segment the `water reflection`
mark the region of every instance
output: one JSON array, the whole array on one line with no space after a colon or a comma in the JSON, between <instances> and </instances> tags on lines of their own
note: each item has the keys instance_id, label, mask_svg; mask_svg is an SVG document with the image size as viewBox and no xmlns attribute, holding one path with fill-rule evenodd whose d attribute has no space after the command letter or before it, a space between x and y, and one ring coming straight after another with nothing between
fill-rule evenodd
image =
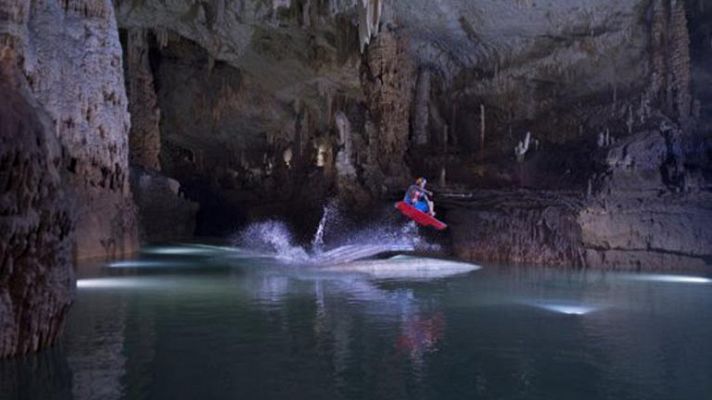
<instances>
[{"instance_id":1,"label":"water reflection","mask_svg":"<svg viewBox=\"0 0 712 400\"><path fill-rule=\"evenodd\" d=\"M633 280L652 282L671 283L700 284L708 284L712 283L712 279L697 276L677 275L669 275L647 274L632 274L624 276L628 279Z\"/></svg>"},{"instance_id":2,"label":"water reflection","mask_svg":"<svg viewBox=\"0 0 712 400\"><path fill-rule=\"evenodd\" d=\"M530 305L546 310L558 313L569 315L584 315L590 313L599 309L599 308L591 306L579 305L566 304L554 303L532 303Z\"/></svg>"},{"instance_id":3,"label":"water reflection","mask_svg":"<svg viewBox=\"0 0 712 400\"><path fill-rule=\"evenodd\" d=\"M101 399L112 400L122 398L124 388L122 382L127 370L127 358L124 353L127 313L127 302L125 298L119 297L92 296L78 299L75 305L75 312L81 315L83 320L81 324L73 324L65 338L65 349L67 353L67 361L72 372L72 394L75 399Z\"/></svg>"},{"instance_id":4,"label":"water reflection","mask_svg":"<svg viewBox=\"0 0 712 400\"><path fill-rule=\"evenodd\" d=\"M401 352L407 355L418 369L422 369L425 363L425 354L436 352L438 343L443 339L445 328L445 318L443 312L437 312L429 316L417 314L408 316L403 322L401 326L401 333L396 342L396 349Z\"/></svg>"},{"instance_id":5,"label":"water reflection","mask_svg":"<svg viewBox=\"0 0 712 400\"><path fill-rule=\"evenodd\" d=\"M60 345L45 351L14 360L0 360L0 399L48 399L67 400L75 398L72 393L73 373L68 363L64 349Z\"/></svg>"}]
</instances>

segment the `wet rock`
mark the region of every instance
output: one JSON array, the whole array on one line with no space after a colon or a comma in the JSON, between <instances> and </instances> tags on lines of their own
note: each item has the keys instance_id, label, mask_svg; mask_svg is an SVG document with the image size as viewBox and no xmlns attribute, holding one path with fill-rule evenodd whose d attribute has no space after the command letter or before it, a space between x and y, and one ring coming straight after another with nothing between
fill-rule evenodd
<instances>
[{"instance_id":1,"label":"wet rock","mask_svg":"<svg viewBox=\"0 0 712 400\"><path fill-rule=\"evenodd\" d=\"M73 299L74 281L71 252L73 229L73 206L64 187L66 159L52 128L51 120L27 89L14 65L0 63L0 161L0 357L27 353L53 344L62 329L65 315Z\"/></svg>"}]
</instances>

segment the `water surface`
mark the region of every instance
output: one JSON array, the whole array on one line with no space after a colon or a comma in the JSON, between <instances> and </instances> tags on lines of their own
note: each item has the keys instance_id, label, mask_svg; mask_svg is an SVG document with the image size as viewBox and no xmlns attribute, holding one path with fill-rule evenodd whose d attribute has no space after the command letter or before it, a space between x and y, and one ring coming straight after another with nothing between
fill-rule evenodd
<instances>
[{"instance_id":1,"label":"water surface","mask_svg":"<svg viewBox=\"0 0 712 400\"><path fill-rule=\"evenodd\" d=\"M646 275L489 266L469 273L431 279L420 276L381 279L354 273L327 272L234 251L206 246L154 248L140 260L80 271L76 304L72 307L61 345L35 356L0 362L1 398L45 399L707 399L712 398L712 285L707 277Z\"/></svg>"}]
</instances>

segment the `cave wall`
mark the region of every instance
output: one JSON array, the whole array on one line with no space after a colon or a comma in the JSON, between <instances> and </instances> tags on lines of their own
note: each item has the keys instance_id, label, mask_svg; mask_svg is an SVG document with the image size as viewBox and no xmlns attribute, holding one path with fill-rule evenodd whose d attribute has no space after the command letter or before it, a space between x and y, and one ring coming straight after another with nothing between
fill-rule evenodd
<instances>
[{"instance_id":1,"label":"cave wall","mask_svg":"<svg viewBox=\"0 0 712 400\"><path fill-rule=\"evenodd\" d=\"M128 185L128 139L129 119L121 63L121 51L112 3L108 0L36 1L0 1L0 82L3 96L0 113L1 127L0 212L0 356L27 353L52 344L61 331L65 315L72 301L75 284L73 265L77 259L93 257L115 257L128 254L137 249L135 208Z\"/></svg>"},{"instance_id":2,"label":"cave wall","mask_svg":"<svg viewBox=\"0 0 712 400\"><path fill-rule=\"evenodd\" d=\"M703 7L699 1L643 0L614 1L552 0L545 3L515 0L377 1L205 2L116 1L119 26L148 32L151 64L161 116L161 163L166 173L180 181L188 197L203 204L203 220L211 209L215 214L207 226L225 222L225 233L247 219L312 208L318 211L325 198L337 196L363 210L372 202L393 197L414 175L426 175L444 191L498 190L504 206L455 205L443 210L455 222L452 235L457 253L467 258L569 265L614 266L626 260L613 254L636 253L637 265L649 260L706 261L706 230L693 232L694 253L675 244L643 249L637 238L659 235L643 218L667 202L657 197L672 196L679 210L657 220L663 230L689 219L684 208L705 222L708 209L701 207L709 182L709 141L699 127L704 113L700 49L707 25L690 7ZM619 236L617 222L633 225L622 242L600 240L596 235ZM629 153L646 162L634 166L624 161ZM525 203L515 198L521 190L529 194Z\"/></svg>"},{"instance_id":3,"label":"cave wall","mask_svg":"<svg viewBox=\"0 0 712 400\"><path fill-rule=\"evenodd\" d=\"M645 270L685 269L703 270L712 266L712 184L710 170L710 142L701 143L699 139L669 122L660 129L639 132L590 155L604 166L591 182L587 191L480 191L468 200L445 202L455 254L464 259L612 269Z\"/></svg>"},{"instance_id":4,"label":"cave wall","mask_svg":"<svg viewBox=\"0 0 712 400\"><path fill-rule=\"evenodd\" d=\"M65 315L73 298L74 284L71 250L74 218L73 205L64 186L67 160L52 127L50 118L29 92L26 82L6 52L0 62L0 177L0 358L11 355L27 353L52 344L61 330ZM0 9L5 13L9 9L5 7Z\"/></svg>"},{"instance_id":5,"label":"cave wall","mask_svg":"<svg viewBox=\"0 0 712 400\"><path fill-rule=\"evenodd\" d=\"M690 53L692 66L691 73L693 91L694 97L692 111L693 116L697 118L699 125L699 130L703 132L712 132L712 69L708 68L712 60L712 4L705 0L686 0L686 4L689 23L690 37Z\"/></svg>"},{"instance_id":6,"label":"cave wall","mask_svg":"<svg viewBox=\"0 0 712 400\"><path fill-rule=\"evenodd\" d=\"M366 205L409 180L410 173L404 161L409 133L409 113L413 71L407 53L407 41L394 29L386 29L384 34L374 38L369 49L359 47L359 28L353 2L299 2L286 6L277 4L267 8L255 2L226 3L224 7L196 6L189 2L176 1L169 4L116 2L120 27L128 32L139 29L147 32L151 48L149 52L160 112L161 164L164 173L179 180L187 197L200 203L198 233L228 233L247 219L277 213L313 213L317 219L324 199L334 196L346 198L350 204ZM354 168L336 168L339 156L347 164ZM337 120L349 127L347 141ZM350 149L347 156L342 153L346 140ZM211 13L222 9L220 17Z\"/></svg>"},{"instance_id":7,"label":"cave wall","mask_svg":"<svg viewBox=\"0 0 712 400\"><path fill-rule=\"evenodd\" d=\"M121 61L121 50L112 3L107 0L73 0L67 2L39 1L5 2L7 9L20 9L3 26L4 52L12 54L28 82L31 91L43 109L50 115L53 130L68 155L69 185L77 199L77 214L75 255L79 258L121 256L137 249L135 210L128 184L128 139L129 119Z\"/></svg>"},{"instance_id":8,"label":"cave wall","mask_svg":"<svg viewBox=\"0 0 712 400\"><path fill-rule=\"evenodd\" d=\"M301 158L307 138L294 138L302 134L317 142L337 129L334 116L346 104L359 101L368 113L351 130L379 156L359 158L358 165L372 164L357 173L364 187L378 196L391 191L412 173L446 177L450 182L497 188L517 186L551 189L585 185L593 166L578 154L595 149L601 132L616 139L645 128L655 108L683 121L690 115L689 58L683 3L659 0L633 0L621 2L553 1L547 3L451 0L435 3L425 1L361 2L346 1L240 2L195 2L179 0L168 2L116 2L120 27L152 32L160 48L180 40L194 44L201 60L181 76L156 77L174 88L173 79L196 77L204 82L193 85L193 94L212 93L197 109L212 107L213 124L195 129L186 114L163 117L168 142L208 154L218 163L242 153L283 154L272 142L302 140L291 156ZM530 131L539 157L532 152L525 177L517 170L513 149ZM380 78L392 79L376 70L369 78L369 59L383 48L390 54L381 57L376 69L397 69L396 96L385 93L392 82L379 83ZM233 71L219 89L210 75L214 69ZM192 140L197 131L218 133L217 141ZM378 95L394 104L382 117ZM426 70L428 87L416 89L418 80L425 82ZM294 123L307 132L292 132ZM244 104L247 93L256 101ZM389 37L397 38L397 45L388 44ZM166 103L161 109L167 111L175 105ZM409 147L408 138L421 146ZM183 52L186 61L196 56ZM335 104L339 97L349 100ZM160 102L174 101L163 96Z\"/></svg>"}]
</instances>

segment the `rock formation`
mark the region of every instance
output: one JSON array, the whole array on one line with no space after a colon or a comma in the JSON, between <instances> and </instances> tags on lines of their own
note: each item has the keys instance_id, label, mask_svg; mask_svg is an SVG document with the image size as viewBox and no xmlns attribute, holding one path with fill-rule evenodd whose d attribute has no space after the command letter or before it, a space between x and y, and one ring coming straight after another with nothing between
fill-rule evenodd
<instances>
[{"instance_id":1,"label":"rock formation","mask_svg":"<svg viewBox=\"0 0 712 400\"><path fill-rule=\"evenodd\" d=\"M154 170L160 170L160 130L159 126L160 112L158 108L153 76L149 63L148 31L136 29L127 33L125 62L126 68L127 92L129 100L129 109L131 117L131 128L129 138L129 155L131 164Z\"/></svg>"},{"instance_id":2,"label":"rock formation","mask_svg":"<svg viewBox=\"0 0 712 400\"><path fill-rule=\"evenodd\" d=\"M131 185L138 211L141 237L143 241L152 242L166 242L192 238L195 230L196 215L199 205L184 198L180 190L180 185L178 181L164 176L154 171L143 169L139 167L131 167Z\"/></svg>"},{"instance_id":3,"label":"rock formation","mask_svg":"<svg viewBox=\"0 0 712 400\"><path fill-rule=\"evenodd\" d=\"M67 160L51 126L51 120L29 92L23 78L12 63L16 60L2 59L0 75L0 107L0 358L15 354L24 354L52 344L61 330L65 315L73 298L74 282L71 254L73 227L73 204L68 198L63 179Z\"/></svg>"},{"instance_id":4,"label":"rock formation","mask_svg":"<svg viewBox=\"0 0 712 400\"><path fill-rule=\"evenodd\" d=\"M431 73L427 67L421 67L418 73L418 79L416 85L416 90L413 113L413 136L415 145L427 145L429 137L428 122L429 122L430 90Z\"/></svg>"},{"instance_id":5,"label":"rock formation","mask_svg":"<svg viewBox=\"0 0 712 400\"><path fill-rule=\"evenodd\" d=\"M128 113L121 66L121 52L112 4L107 0L77 0L57 2L6 0L0 3L0 82L2 86L2 120L0 185L2 237L0 243L0 356L25 353L53 343L59 333L71 300L74 286L73 263L77 258L118 256L128 254L137 248L135 209L128 184Z\"/></svg>"},{"instance_id":6,"label":"rock formation","mask_svg":"<svg viewBox=\"0 0 712 400\"><path fill-rule=\"evenodd\" d=\"M368 135L370 153L379 168L378 172L384 174L377 180L390 179L403 186L408 183L409 173L404 162L404 156L408 148L410 109L413 95L415 71L407 54L407 42L395 32L386 30L369 46L361 70L361 80L367 106L375 131ZM369 186L374 188L378 183L372 182Z\"/></svg>"},{"instance_id":7,"label":"rock formation","mask_svg":"<svg viewBox=\"0 0 712 400\"><path fill-rule=\"evenodd\" d=\"M712 264L712 196L709 181L700 175L709 171L709 161L697 155L709 152L709 143L700 147L680 130L670 128L660 130L640 132L597 154L604 166L599 174L592 194L564 192L483 192L466 202L451 202L452 212L447 216L451 222L454 250L459 256L467 259L615 269L699 269Z\"/></svg>"},{"instance_id":8,"label":"rock formation","mask_svg":"<svg viewBox=\"0 0 712 400\"><path fill-rule=\"evenodd\" d=\"M21 11L4 23L3 42L8 43L4 51L13 54L28 82L31 91L40 105L51 118L53 130L67 153L70 186L77 199L77 214L75 255L79 258L117 256L130 253L137 248L135 211L128 185L128 138L129 120L121 62L121 50L111 1L106 0L75 0L66 2L22 2L6 1L4 7Z\"/></svg>"}]
</instances>

